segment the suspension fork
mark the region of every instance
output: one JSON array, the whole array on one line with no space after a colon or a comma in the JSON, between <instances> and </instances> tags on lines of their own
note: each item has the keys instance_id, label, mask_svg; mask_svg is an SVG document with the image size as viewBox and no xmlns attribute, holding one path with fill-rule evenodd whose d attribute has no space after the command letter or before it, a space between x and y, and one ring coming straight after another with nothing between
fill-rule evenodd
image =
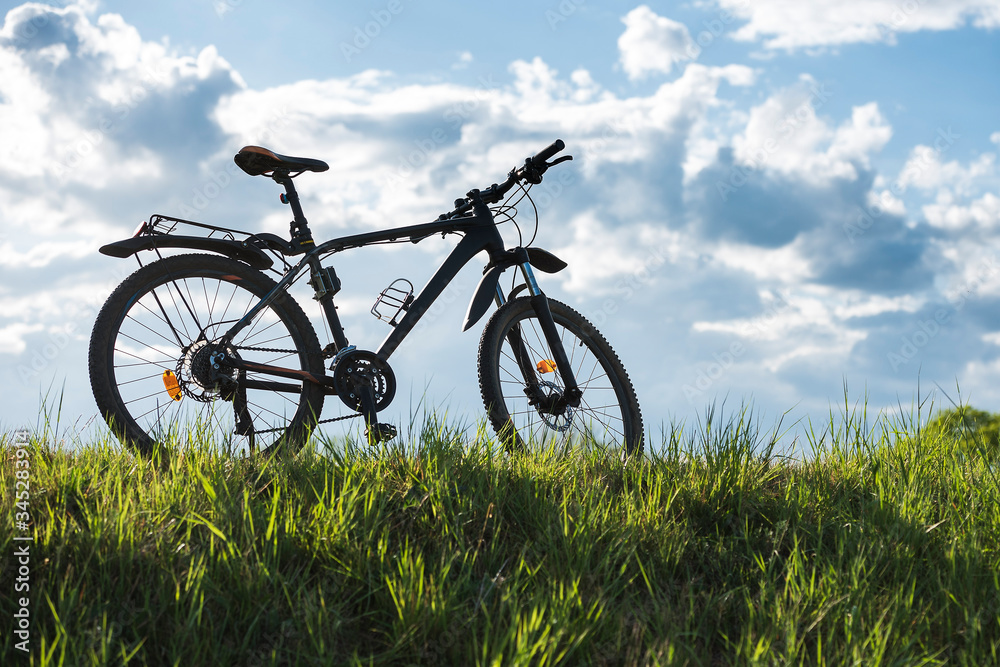
<instances>
[{"instance_id":1,"label":"suspension fork","mask_svg":"<svg viewBox=\"0 0 1000 667\"><path fill-rule=\"evenodd\" d=\"M578 386L567 355L556 327L546 296L541 292L529 263L523 262L519 267L525 279L530 295L529 299L549 348L554 358L556 370L563 379L564 387L562 402L572 407L579 407L583 395ZM521 334L520 326L513 326L508 334L507 338L513 349L515 358L525 380L529 387L538 387L538 381L535 368L532 364ZM501 305L504 299L498 285L497 301Z\"/></svg>"}]
</instances>

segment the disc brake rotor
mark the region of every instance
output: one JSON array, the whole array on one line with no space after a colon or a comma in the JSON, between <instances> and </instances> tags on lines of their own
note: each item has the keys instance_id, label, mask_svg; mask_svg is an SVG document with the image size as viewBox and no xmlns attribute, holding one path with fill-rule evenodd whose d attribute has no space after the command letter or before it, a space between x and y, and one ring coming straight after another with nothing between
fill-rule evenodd
<instances>
[{"instance_id":1,"label":"disc brake rotor","mask_svg":"<svg viewBox=\"0 0 1000 667\"><path fill-rule=\"evenodd\" d=\"M561 433L566 432L571 426L575 410L573 407L567 405L561 414L554 414L544 411L537 406L536 409L546 426ZM539 386L551 390L550 396L557 396L561 395L561 389L555 384L549 381L543 380L539 382Z\"/></svg>"}]
</instances>

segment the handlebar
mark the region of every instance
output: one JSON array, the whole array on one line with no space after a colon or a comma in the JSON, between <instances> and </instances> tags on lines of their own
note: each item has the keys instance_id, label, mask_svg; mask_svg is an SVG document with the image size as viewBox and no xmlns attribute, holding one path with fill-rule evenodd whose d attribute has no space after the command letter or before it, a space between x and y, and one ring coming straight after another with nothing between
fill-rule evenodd
<instances>
[{"instance_id":1,"label":"handlebar","mask_svg":"<svg viewBox=\"0 0 1000 667\"><path fill-rule=\"evenodd\" d=\"M544 162L557 153L563 150L565 147L563 140L557 139L547 147L528 160L532 162L538 161L540 162Z\"/></svg>"},{"instance_id":2,"label":"handlebar","mask_svg":"<svg viewBox=\"0 0 1000 667\"><path fill-rule=\"evenodd\" d=\"M472 209L476 198L487 204L495 203L501 200L506 193L519 182L524 181L533 184L540 183L543 175L548 168L563 161L572 160L572 156L564 156L552 162L546 161L565 148L565 144L561 139L557 139L551 144L532 156L527 158L523 166L511 170L506 180L500 184L495 183L488 188L481 190L476 189L469 192L466 197L456 200L455 209L448 213L442 215L439 219L445 219L461 215Z\"/></svg>"}]
</instances>

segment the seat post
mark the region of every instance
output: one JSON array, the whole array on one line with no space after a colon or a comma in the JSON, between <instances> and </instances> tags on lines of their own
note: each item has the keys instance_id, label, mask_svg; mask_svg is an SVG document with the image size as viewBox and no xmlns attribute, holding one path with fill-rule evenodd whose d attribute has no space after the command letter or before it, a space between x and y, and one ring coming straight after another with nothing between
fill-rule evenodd
<instances>
[{"instance_id":1,"label":"seat post","mask_svg":"<svg viewBox=\"0 0 1000 667\"><path fill-rule=\"evenodd\" d=\"M272 176L273 180L284 187L285 193L282 197L282 202L290 205L293 213L293 219L290 223L290 234L292 243L302 246L314 246L314 241L303 211L292 179L287 171L275 170Z\"/></svg>"}]
</instances>

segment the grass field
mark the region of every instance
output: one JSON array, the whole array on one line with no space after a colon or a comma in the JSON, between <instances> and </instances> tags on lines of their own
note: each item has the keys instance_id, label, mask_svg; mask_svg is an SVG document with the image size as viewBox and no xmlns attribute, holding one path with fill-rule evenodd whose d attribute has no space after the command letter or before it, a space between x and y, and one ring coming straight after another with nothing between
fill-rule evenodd
<instances>
[{"instance_id":1,"label":"grass field","mask_svg":"<svg viewBox=\"0 0 1000 667\"><path fill-rule=\"evenodd\" d=\"M853 407L814 431L803 461L774 457L775 431L758 427L746 410L724 418L712 412L697 426L668 433L645 458L623 463L596 450L503 454L484 430L449 428L432 418L407 441L382 448L319 441L292 460L229 460L202 443L189 443L159 461L138 460L105 438L71 450L55 447L43 432L19 449L11 432L3 436L0 553L2 664L288 665L365 664L494 665L981 665L1000 664L1000 486L994 455L961 439L922 432L917 418L870 417ZM29 654L16 649L17 577L16 535L30 535ZM15 530L15 473L28 469L30 530Z\"/></svg>"}]
</instances>

